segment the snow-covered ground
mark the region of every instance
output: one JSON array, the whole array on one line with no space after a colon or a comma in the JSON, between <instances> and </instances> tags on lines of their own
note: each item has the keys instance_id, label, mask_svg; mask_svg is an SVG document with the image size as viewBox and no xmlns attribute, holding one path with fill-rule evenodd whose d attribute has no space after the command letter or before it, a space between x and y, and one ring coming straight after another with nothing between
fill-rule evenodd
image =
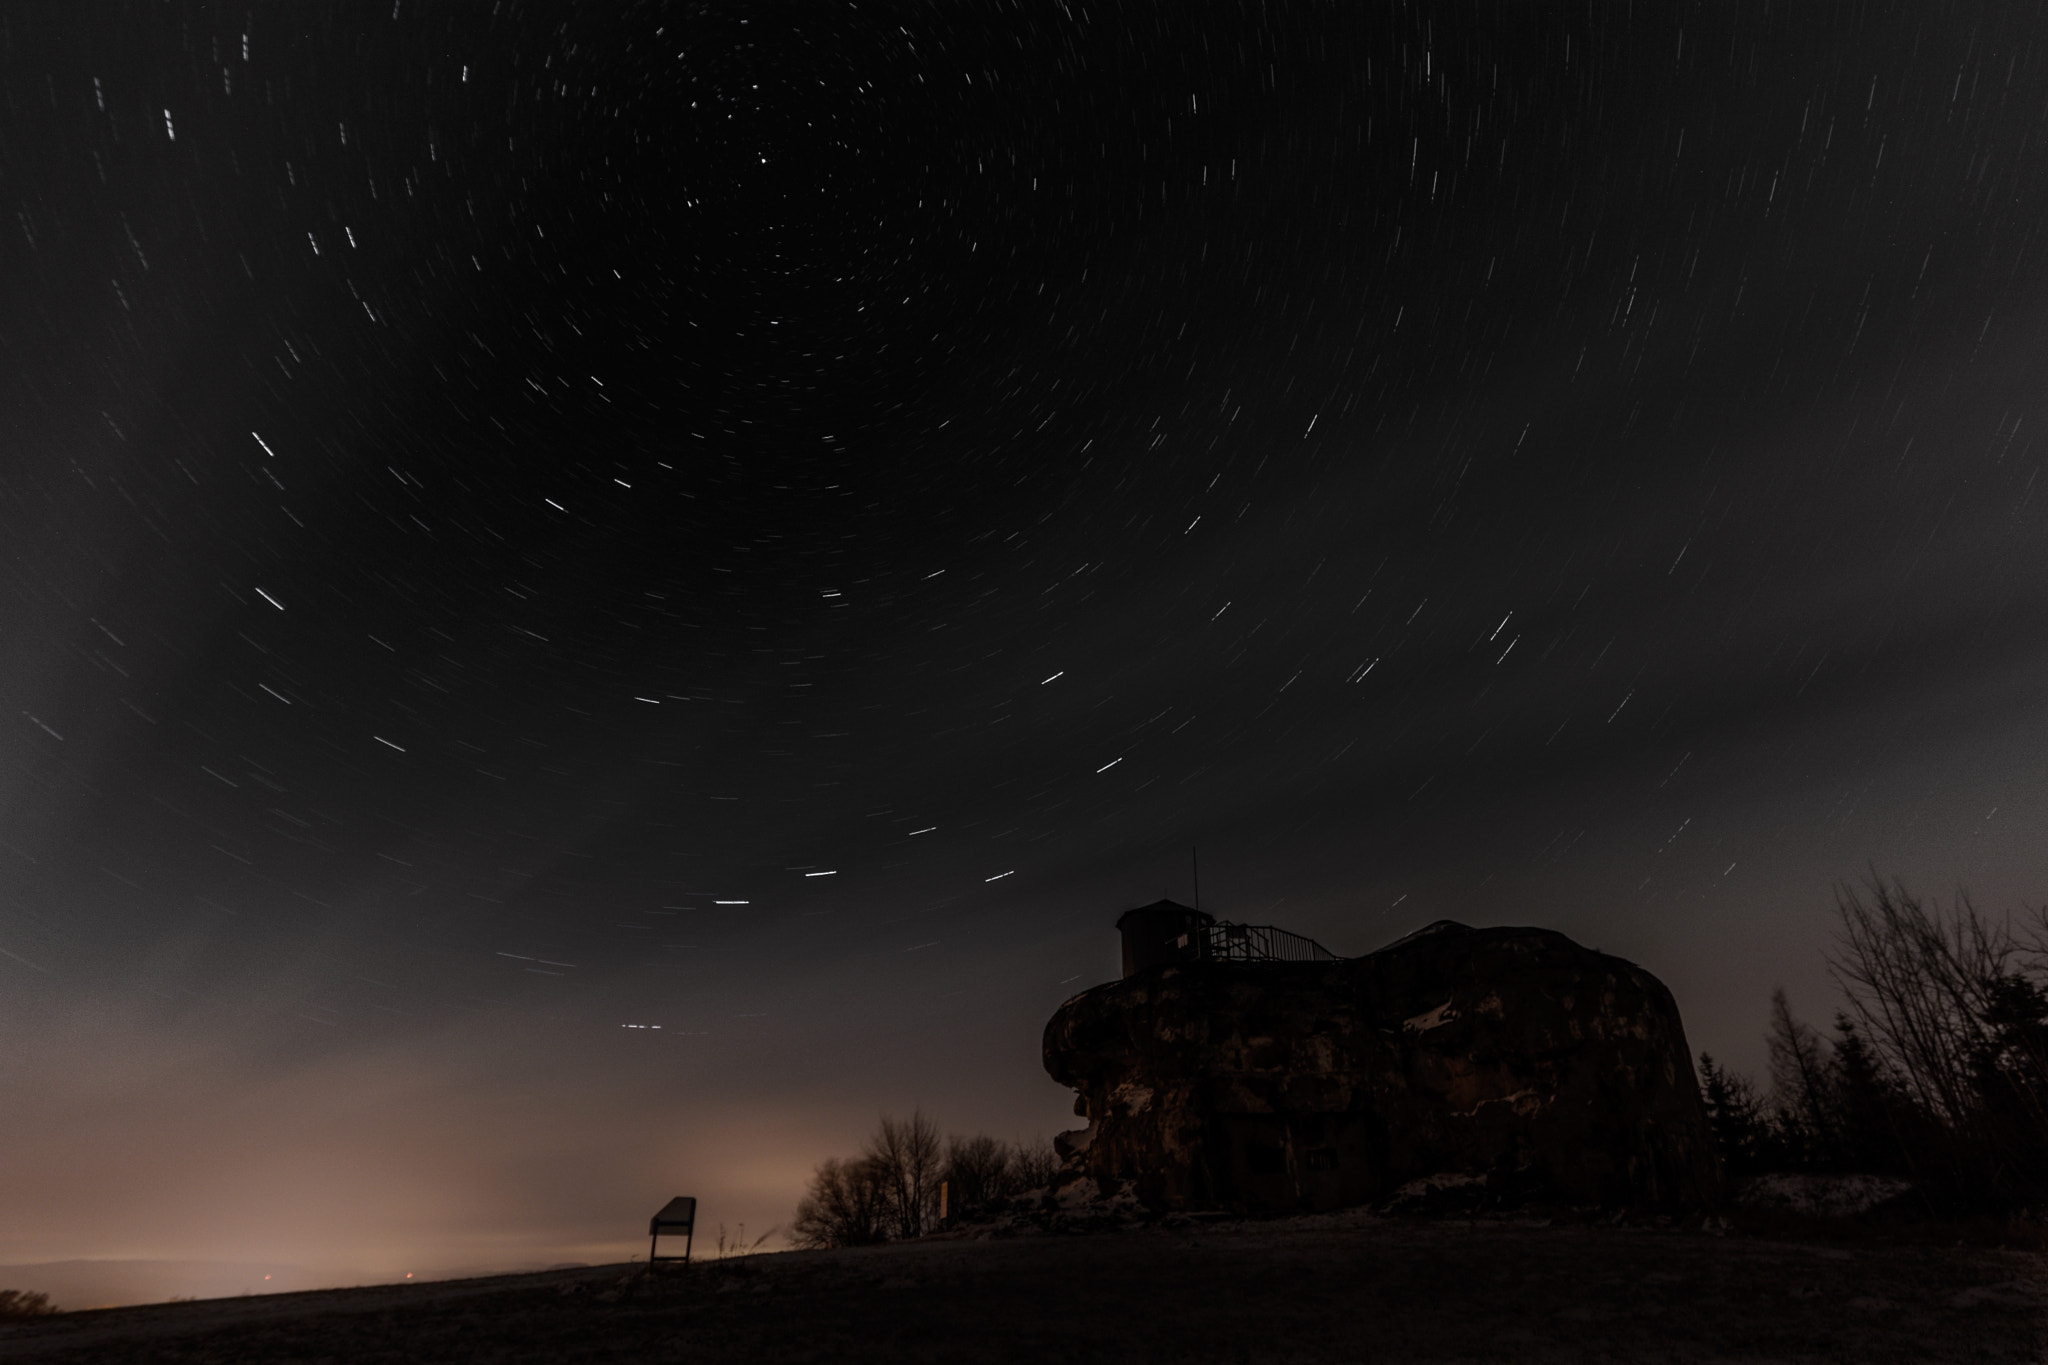
<instances>
[{"instance_id":1,"label":"snow-covered ground","mask_svg":"<svg viewBox=\"0 0 2048 1365\"><path fill-rule=\"evenodd\" d=\"M1066 1361L1496 1361L1557 1365L1591 1360L2041 1362L2048 1347L2048 1257L2030 1252L1778 1241L1670 1230L1510 1221L1385 1219L1355 1212L1291 1220L1174 1225L1096 1233L978 1237L965 1233L864 1250L764 1255L662 1268L611 1266L520 1276L107 1310L0 1328L0 1358L56 1365L136 1360L423 1362L879 1360Z\"/></svg>"},{"instance_id":2,"label":"snow-covered ground","mask_svg":"<svg viewBox=\"0 0 2048 1365\"><path fill-rule=\"evenodd\" d=\"M1813 1218L1848 1218L1860 1216L1909 1194L1912 1183L1896 1177L1864 1174L1814 1174L1780 1173L1753 1177L1742 1184L1736 1202L1751 1207L1786 1211Z\"/></svg>"}]
</instances>

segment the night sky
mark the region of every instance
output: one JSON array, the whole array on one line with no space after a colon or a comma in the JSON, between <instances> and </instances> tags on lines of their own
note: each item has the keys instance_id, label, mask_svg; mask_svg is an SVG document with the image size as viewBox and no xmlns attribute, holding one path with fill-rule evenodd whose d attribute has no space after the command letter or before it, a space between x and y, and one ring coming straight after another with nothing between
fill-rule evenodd
<instances>
[{"instance_id":1,"label":"night sky","mask_svg":"<svg viewBox=\"0 0 2048 1365\"><path fill-rule=\"evenodd\" d=\"M225 5L103 0L0 12L0 1262L142 1255L345 1264L372 1273L624 1258L670 1194L754 1235L788 1218L809 1168L915 1104L952 1130L1043 1136L1075 1122L1037 1056L1042 1023L1066 996L1115 974L1117 913L1166 894L1213 911L1363 953L1432 920L1544 925L1647 966L1677 993L1693 1044L1755 1071L1771 988L1824 1025L1834 884L1878 872L1995 907L2039 896L2048 873L2044 364L2048 359L2048 22L2031 6L887 3Z\"/></svg>"}]
</instances>

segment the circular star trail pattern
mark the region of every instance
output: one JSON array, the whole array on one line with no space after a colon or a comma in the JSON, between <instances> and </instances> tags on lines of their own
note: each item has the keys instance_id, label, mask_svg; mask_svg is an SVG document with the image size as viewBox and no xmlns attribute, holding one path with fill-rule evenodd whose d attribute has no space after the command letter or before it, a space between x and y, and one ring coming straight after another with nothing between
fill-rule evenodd
<instances>
[{"instance_id":1,"label":"circular star trail pattern","mask_svg":"<svg viewBox=\"0 0 2048 1365\"><path fill-rule=\"evenodd\" d=\"M1643 962L1675 985L1699 1046L1745 1058L1774 983L1823 1014L1830 884L1872 868L2017 899L2039 879L2037 394L2048 58L2039 19L2005 8L1570 7L890 4L429 6L319 13L134 2L13 16L0 36L9 209L0 274L0 659L0 947L13 1081L41 1102L7 1131L56 1171L0 1255L81 1254L116 1131L108 1096L146 1097L157 1171L245 1160L224 1239L273 1237L263 1199L310 1179L370 1259L431 1234L360 1210L363 1188L435 1190L446 1262L606 1239L591 1208L635 1208L683 1143L616 1163L617 1126L706 1116L687 1163L763 1227L879 1107L927 1103L960 1127L1053 1128L1064 1101L1036 1072L1037 1027L1061 998L1114 970L1113 915L1162 894L1188 900L1197 846L1205 907L1363 952L1435 918L1548 924ZM503 1151L458 1176L444 1150L481 1123ZM575 1196L507 1195L553 1179L583 1152Z\"/></svg>"}]
</instances>

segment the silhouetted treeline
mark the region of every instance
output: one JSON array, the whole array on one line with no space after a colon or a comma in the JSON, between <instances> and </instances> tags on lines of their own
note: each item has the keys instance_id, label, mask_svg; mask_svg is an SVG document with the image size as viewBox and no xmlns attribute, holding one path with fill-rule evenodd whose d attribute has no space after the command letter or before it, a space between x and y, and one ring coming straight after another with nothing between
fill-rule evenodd
<instances>
[{"instance_id":1,"label":"silhouetted treeline","mask_svg":"<svg viewBox=\"0 0 2048 1365\"><path fill-rule=\"evenodd\" d=\"M818 1166L798 1206L790 1237L800 1248L857 1246L919 1236L938 1227L943 1187L948 1217L983 1207L1009 1196L1050 1184L1058 1165L1050 1143L1011 1143L985 1136L941 1138L937 1126L919 1111L906 1120L884 1116L858 1156L846 1159L830 1158Z\"/></svg>"},{"instance_id":2,"label":"silhouetted treeline","mask_svg":"<svg viewBox=\"0 0 2048 1365\"><path fill-rule=\"evenodd\" d=\"M2048 1199L2048 911L2034 909L1992 917L1979 912L1963 892L1947 907L1874 879L1864 888L1838 891L1841 932L1828 964L1846 999L1827 1037L1795 1017L1781 989L1773 997L1768 1042L1771 1073L1768 1093L1701 1056L1701 1082L1715 1141L1726 1170L1734 1177L1772 1171L1861 1172L1906 1177L1933 1201L1964 1207L2038 1206Z\"/></svg>"}]
</instances>

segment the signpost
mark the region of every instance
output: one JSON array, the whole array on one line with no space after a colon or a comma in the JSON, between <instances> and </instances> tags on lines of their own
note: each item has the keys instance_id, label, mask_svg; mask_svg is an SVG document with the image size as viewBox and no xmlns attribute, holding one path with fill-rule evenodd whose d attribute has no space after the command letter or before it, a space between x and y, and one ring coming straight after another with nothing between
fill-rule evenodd
<instances>
[{"instance_id":1,"label":"signpost","mask_svg":"<svg viewBox=\"0 0 2048 1365\"><path fill-rule=\"evenodd\" d=\"M694 1197L677 1196L673 1198L650 1219L650 1263L663 1260L680 1260L688 1263L693 1242L693 1230L696 1201ZM685 1252L681 1257L657 1255L658 1239L663 1235L683 1235L686 1239Z\"/></svg>"}]
</instances>

